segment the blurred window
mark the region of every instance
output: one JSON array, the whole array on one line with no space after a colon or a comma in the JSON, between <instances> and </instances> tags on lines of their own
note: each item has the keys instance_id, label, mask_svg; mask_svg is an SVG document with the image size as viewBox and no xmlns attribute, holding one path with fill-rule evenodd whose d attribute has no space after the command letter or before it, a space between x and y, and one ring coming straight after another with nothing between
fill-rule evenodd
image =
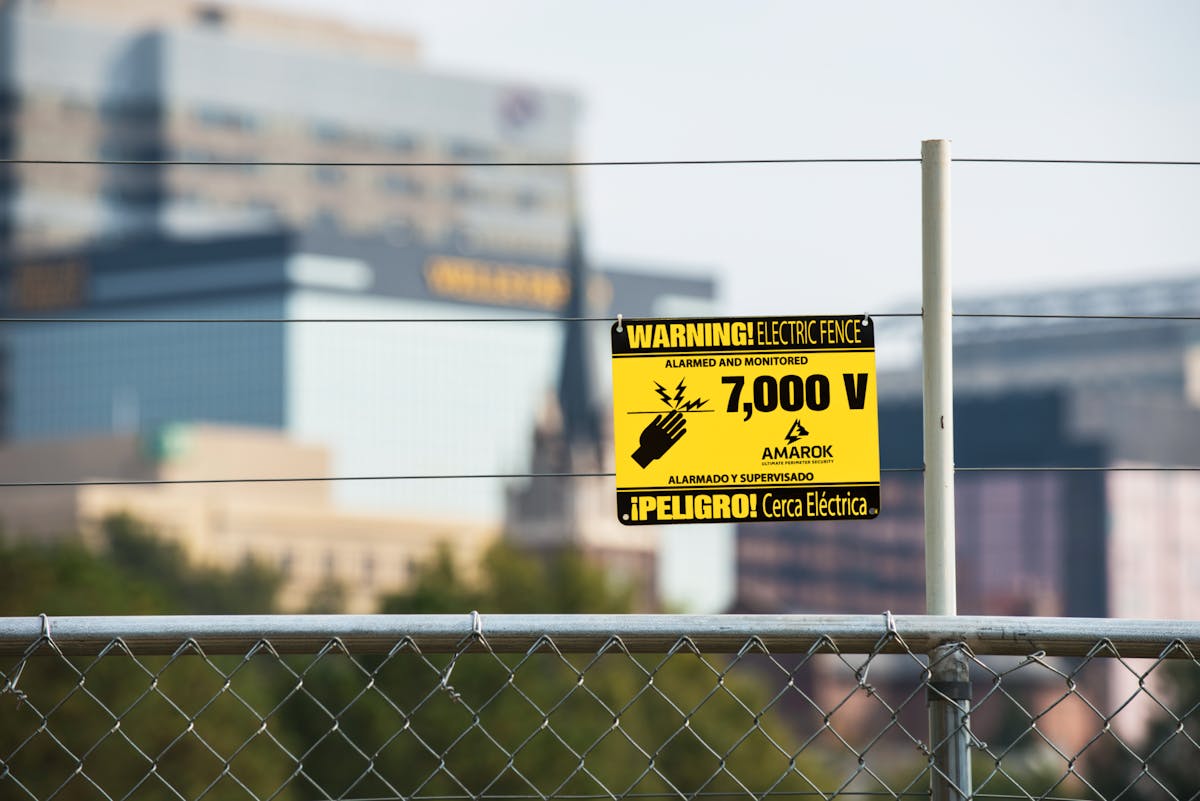
<instances>
[{"instance_id":1,"label":"blurred window","mask_svg":"<svg viewBox=\"0 0 1200 801\"><path fill-rule=\"evenodd\" d=\"M525 189L518 192L516 196L516 203L519 208L523 210L532 210L537 208L540 202L540 198L535 191L529 189Z\"/></svg>"},{"instance_id":2,"label":"blurred window","mask_svg":"<svg viewBox=\"0 0 1200 801\"><path fill-rule=\"evenodd\" d=\"M335 123L327 121L318 121L312 125L311 131L313 138L321 142L333 144L334 143L343 143L350 139L350 135L346 129Z\"/></svg>"},{"instance_id":3,"label":"blurred window","mask_svg":"<svg viewBox=\"0 0 1200 801\"><path fill-rule=\"evenodd\" d=\"M206 105L198 108L195 113L196 120L205 127L228 130L251 131L256 129L257 123L254 117L249 113L227 108Z\"/></svg>"},{"instance_id":4,"label":"blurred window","mask_svg":"<svg viewBox=\"0 0 1200 801\"><path fill-rule=\"evenodd\" d=\"M389 174L382 176L380 183L389 193L412 196L416 196L422 194L423 190L423 186L417 179L412 176L399 174Z\"/></svg>"},{"instance_id":5,"label":"blurred window","mask_svg":"<svg viewBox=\"0 0 1200 801\"><path fill-rule=\"evenodd\" d=\"M417 141L414 135L406 133L395 133L388 136L384 143L390 148L397 151L404 152L415 150L417 146Z\"/></svg>"},{"instance_id":6,"label":"blurred window","mask_svg":"<svg viewBox=\"0 0 1200 801\"><path fill-rule=\"evenodd\" d=\"M493 154L492 149L483 144L461 140L454 140L449 145L449 151L454 160L470 162L485 162L493 160Z\"/></svg>"},{"instance_id":7,"label":"blurred window","mask_svg":"<svg viewBox=\"0 0 1200 801\"><path fill-rule=\"evenodd\" d=\"M326 186L336 186L342 184L345 179L345 172L340 168L329 165L321 165L314 168L313 177L316 183Z\"/></svg>"}]
</instances>

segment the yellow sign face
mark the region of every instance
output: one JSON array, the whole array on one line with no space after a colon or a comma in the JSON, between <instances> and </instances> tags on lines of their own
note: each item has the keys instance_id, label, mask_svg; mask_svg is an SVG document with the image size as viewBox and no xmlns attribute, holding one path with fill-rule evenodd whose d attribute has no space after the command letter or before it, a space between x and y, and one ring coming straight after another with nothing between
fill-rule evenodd
<instances>
[{"instance_id":1,"label":"yellow sign face","mask_svg":"<svg viewBox=\"0 0 1200 801\"><path fill-rule=\"evenodd\" d=\"M611 329L618 517L623 524L758 522L875 518L879 511L879 443L873 323L860 316L624 320Z\"/></svg>"}]
</instances>

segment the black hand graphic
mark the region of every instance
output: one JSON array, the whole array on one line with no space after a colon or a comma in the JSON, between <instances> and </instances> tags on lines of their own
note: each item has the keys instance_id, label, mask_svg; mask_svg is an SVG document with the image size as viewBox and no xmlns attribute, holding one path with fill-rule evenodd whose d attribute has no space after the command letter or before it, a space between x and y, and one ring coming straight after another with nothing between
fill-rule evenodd
<instances>
[{"instance_id":1,"label":"black hand graphic","mask_svg":"<svg viewBox=\"0 0 1200 801\"><path fill-rule=\"evenodd\" d=\"M644 468L652 461L661 457L686 433L684 416L678 411L672 411L665 416L659 415L645 428L640 436L638 449L632 454L635 461Z\"/></svg>"}]
</instances>

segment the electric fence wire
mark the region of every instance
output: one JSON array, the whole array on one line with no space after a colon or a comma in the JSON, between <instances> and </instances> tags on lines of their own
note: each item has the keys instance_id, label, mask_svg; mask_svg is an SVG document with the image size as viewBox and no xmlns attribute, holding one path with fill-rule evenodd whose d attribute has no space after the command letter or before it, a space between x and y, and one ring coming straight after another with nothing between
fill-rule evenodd
<instances>
[{"instance_id":1,"label":"electric fence wire","mask_svg":"<svg viewBox=\"0 0 1200 801\"><path fill-rule=\"evenodd\" d=\"M414 317L293 318L273 317L229 318L201 317L0 317L0 323L25 324L59 323L64 324L101 324L108 323L131 324L278 324L305 323L367 323L396 324L447 323L537 323L615 322L615 316L595 316L577 317L544 316L540 317L440 317L436 318ZM1027 313L956 313L952 317L967 319L1029 319L1123 321L1166 321L1193 322L1200 321L1200 315ZM901 312L897 313L869 313L863 316L877 319L922 318L921 312ZM637 318L649 322L669 322L678 318ZM749 318L762 315L745 315Z\"/></svg>"},{"instance_id":2,"label":"electric fence wire","mask_svg":"<svg viewBox=\"0 0 1200 801\"><path fill-rule=\"evenodd\" d=\"M686 166L890 163L920 163L920 157L820 157L771 159L681 159L659 160L466 162L333 161L122 160L116 159L0 159L0 164L56 166L130 166L161 167L184 166L289 167L561 167ZM609 473L559 473L449 474L308 477L228 478L212 479L51 481L37 482L0 482L0 488L256 483L463 479L516 479L614 477ZM330 323L387 323L612 322L612 317L550 317L470 318L149 318L35 317L0 318L0 323L145 323L149 324ZM1104 165L1121 166L1200 166L1200 161L1111 159L1048 159L993 157L957 157L952 162L986 164ZM956 472L1147 472L1200 471L1200 466L1099 466L1036 466L955 467ZM1002 313L954 313L957 318L1095 320L1158 321L1200 321L1197 315L1134 315ZM873 318L918 318L924 316L918 312L873 314ZM924 467L882 468L882 473L924 472Z\"/></svg>"},{"instance_id":3,"label":"electric fence wire","mask_svg":"<svg viewBox=\"0 0 1200 801\"><path fill-rule=\"evenodd\" d=\"M103 479L44 481L0 482L0 489L111 486L138 486L305 483L432 480L517 479L543 479L614 478L615 472L559 472L549 473L405 474L401 475L262 477L238 477L182 479ZM1096 473L1123 472L1200 472L1200 466L998 466L956 467L955 472L1073 472ZM897 468L881 468L880 473L924 473L924 467L901 467Z\"/></svg>"},{"instance_id":4,"label":"electric fence wire","mask_svg":"<svg viewBox=\"0 0 1200 801\"><path fill-rule=\"evenodd\" d=\"M517 167L625 167L823 164L921 163L920 157L809 157L803 158L653 159L574 161L270 161L166 159L158 160L114 159L54 159L12 158L0 159L0 164L42 166L221 167L351 167L392 168L449 167L494 168ZM1010 157L955 157L950 161L959 163L992 164L1127 166L1200 166L1199 160L1034 158Z\"/></svg>"},{"instance_id":5,"label":"electric fence wire","mask_svg":"<svg viewBox=\"0 0 1200 801\"><path fill-rule=\"evenodd\" d=\"M564 478L614 477L615 472L595 473L522 473L426 474L355 476L182 479L0 482L0 489L15 488L107 486L143 486L166 485L382 481ZM436 318L0 318L0 323L361 323L486 323L509 322L614 322L613 317ZM1001 466L955 467L956 472L1196 472L1200 466L1113 466ZM969 318L1061 319L1137 321L1200 321L1200 316L1166 315L1036 314L1008 313L955 313L954 317ZM920 312L870 314L874 318L921 318ZM882 473L924 472L924 467L881 468Z\"/></svg>"},{"instance_id":6,"label":"electric fence wire","mask_svg":"<svg viewBox=\"0 0 1200 801\"><path fill-rule=\"evenodd\" d=\"M0 164L53 166L120 166L171 167L176 166L199 167L369 167L373 168L410 167L498 167L575 167L756 165L890 163L920 163L919 157L815 157L806 158L614 160L606 161L507 161L503 162L457 161L254 161L232 160L171 160L71 159L0 159Z\"/></svg>"},{"instance_id":7,"label":"electric fence wire","mask_svg":"<svg viewBox=\"0 0 1200 801\"><path fill-rule=\"evenodd\" d=\"M541 317L473 317L439 318L406 317L402 318L370 318L366 317L344 318L282 318L274 317L236 318L202 318L126 317L115 318L101 317L20 317L0 318L0 323L136 323L188 324L195 323L261 323L425 323L533 323L616 322L615 316L599 316L576 317L545 316ZM886 313L863 315L872 318L920 318L921 313ZM640 321L655 322L671 322L679 318L636 318Z\"/></svg>"}]
</instances>

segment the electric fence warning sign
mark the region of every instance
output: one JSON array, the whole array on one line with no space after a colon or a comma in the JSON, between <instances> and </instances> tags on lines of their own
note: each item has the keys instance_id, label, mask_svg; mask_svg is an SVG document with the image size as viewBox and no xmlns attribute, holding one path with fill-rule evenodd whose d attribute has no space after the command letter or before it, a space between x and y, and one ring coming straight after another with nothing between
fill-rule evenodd
<instances>
[{"instance_id":1,"label":"electric fence warning sign","mask_svg":"<svg viewBox=\"0 0 1200 801\"><path fill-rule=\"evenodd\" d=\"M870 319L856 316L646 320L621 320L611 330L618 519L628 525L756 521L765 522L875 518L879 512L879 457L874 328Z\"/></svg>"}]
</instances>

